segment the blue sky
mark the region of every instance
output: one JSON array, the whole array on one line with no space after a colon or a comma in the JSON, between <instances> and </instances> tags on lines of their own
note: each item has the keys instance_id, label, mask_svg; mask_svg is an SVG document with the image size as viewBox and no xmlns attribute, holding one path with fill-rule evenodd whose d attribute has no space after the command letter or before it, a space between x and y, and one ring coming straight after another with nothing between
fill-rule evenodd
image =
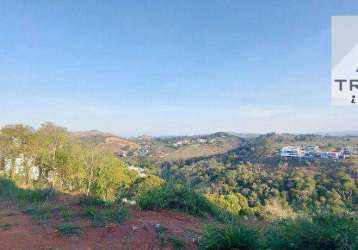
<instances>
[{"instance_id":1,"label":"blue sky","mask_svg":"<svg viewBox=\"0 0 358 250\"><path fill-rule=\"evenodd\" d=\"M358 15L358 4L354 1L335 0L327 1L213 1L68 1L9 1L3 0L0 9L0 82L1 91L0 106L0 125L15 123L25 123L36 127L46 120L73 130L99 129L126 136L133 136L142 134L165 135L208 133L218 131L254 132L303 132L357 130L357 107L331 107L330 102L330 16L335 15Z\"/></svg>"}]
</instances>

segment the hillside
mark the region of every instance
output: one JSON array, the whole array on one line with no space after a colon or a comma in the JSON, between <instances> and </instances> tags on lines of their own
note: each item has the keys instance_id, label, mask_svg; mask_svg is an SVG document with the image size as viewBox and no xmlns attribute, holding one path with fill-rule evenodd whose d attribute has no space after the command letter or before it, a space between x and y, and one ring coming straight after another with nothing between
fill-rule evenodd
<instances>
[{"instance_id":1,"label":"hillside","mask_svg":"<svg viewBox=\"0 0 358 250\"><path fill-rule=\"evenodd\" d=\"M124 154L132 154L138 149L140 145L136 141L117 136L113 134L109 133L102 132L97 130L92 130L88 131L84 131L76 132L71 133L76 137L80 138L83 141L88 142L92 142L98 145L102 148L111 152L115 155L120 157Z\"/></svg>"},{"instance_id":2,"label":"hillside","mask_svg":"<svg viewBox=\"0 0 358 250\"><path fill-rule=\"evenodd\" d=\"M94 226L92 220L84 217L83 214L87 209L79 205L80 197L74 197L67 195L61 194L52 203L53 205L46 208L49 214L49 217L38 218L25 213L15 203L7 201L1 201L0 206L0 235L1 249L120 249L173 249L171 241L164 238L160 234L160 228L165 228L167 235L175 239L187 249L195 249L197 248L192 239L201 233L206 222L205 220L177 212L169 211L142 211L134 209L129 211L128 219L121 223L110 223L103 226ZM71 212L71 223L81 226L81 233L70 235L61 234L56 227L65 223L67 219L63 215L64 208Z\"/></svg>"},{"instance_id":3,"label":"hillside","mask_svg":"<svg viewBox=\"0 0 358 250\"><path fill-rule=\"evenodd\" d=\"M358 158L353 154L349 157L340 159L302 160L281 158L277 150L284 145L318 144L323 148L338 148L343 145L357 146L357 137L325 137L314 135L267 134L254 137L240 138L232 134L218 133L207 135L153 138L149 137L126 139L110 134L97 131L82 132L75 134L53 124L46 123L36 130L24 125L11 125L3 127L0 132L0 238L5 249L21 248L104 249L239 249L289 249L292 244L298 245L297 249L319 249L326 248L339 250L343 243L350 249L357 245L358 225L357 217L358 207ZM164 160L159 157L165 149L174 160ZM117 155L119 150L134 150L132 155ZM224 148L223 153L214 153L213 147Z\"/></svg>"},{"instance_id":4,"label":"hillside","mask_svg":"<svg viewBox=\"0 0 358 250\"><path fill-rule=\"evenodd\" d=\"M358 211L358 155L352 155L340 160L326 159L301 160L297 159L285 159L280 157L279 150L282 146L293 145L317 145L326 150L338 150L345 145L358 146L358 137L339 137L311 135L268 134L248 139L243 139L239 147L222 154L211 156L194 158L183 161L169 161L162 164L160 171L161 177L168 180L173 180L191 185L204 193L227 194L240 194L246 198L250 207L266 213L275 207L275 215L289 213L305 213L312 214L318 211L345 212Z\"/></svg>"},{"instance_id":5,"label":"hillside","mask_svg":"<svg viewBox=\"0 0 358 250\"><path fill-rule=\"evenodd\" d=\"M86 142L94 142L102 148L108 150L117 156L134 162L144 158L153 161L161 161L190 159L196 157L207 156L224 153L237 147L240 142L240 137L234 134L224 133L223 132L206 135L190 136L156 137L151 137L147 135L134 138L124 138L112 134L94 130L72 133L77 137Z\"/></svg>"}]
</instances>

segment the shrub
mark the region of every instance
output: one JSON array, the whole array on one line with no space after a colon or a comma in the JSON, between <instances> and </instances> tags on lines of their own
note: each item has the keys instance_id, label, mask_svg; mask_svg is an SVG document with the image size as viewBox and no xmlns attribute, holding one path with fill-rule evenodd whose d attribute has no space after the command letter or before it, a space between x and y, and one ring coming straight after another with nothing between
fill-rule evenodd
<instances>
[{"instance_id":1,"label":"shrub","mask_svg":"<svg viewBox=\"0 0 358 250\"><path fill-rule=\"evenodd\" d=\"M83 214L86 217L92 220L95 218L98 213L97 214L97 209L94 207L90 207L86 208Z\"/></svg>"},{"instance_id":2,"label":"shrub","mask_svg":"<svg viewBox=\"0 0 358 250\"><path fill-rule=\"evenodd\" d=\"M285 202L278 199L270 199L265 206L261 206L259 212L259 217L269 221L272 221L282 219L286 219L295 218L296 214L290 206Z\"/></svg>"},{"instance_id":3,"label":"shrub","mask_svg":"<svg viewBox=\"0 0 358 250\"><path fill-rule=\"evenodd\" d=\"M128 216L128 209L125 207L121 207L123 208L114 208L103 211L104 217L105 217L107 221L119 223L122 223Z\"/></svg>"},{"instance_id":4,"label":"shrub","mask_svg":"<svg viewBox=\"0 0 358 250\"><path fill-rule=\"evenodd\" d=\"M289 249L295 250L296 249L309 249L313 250L317 249L357 249L358 245L358 223L357 218L355 218L343 215L331 215L328 214L316 216L311 219L307 218L299 218L295 220L284 220L273 225L271 229L266 232L266 241L265 243L266 247L274 250Z\"/></svg>"},{"instance_id":5,"label":"shrub","mask_svg":"<svg viewBox=\"0 0 358 250\"><path fill-rule=\"evenodd\" d=\"M65 223L58 225L56 228L58 232L65 236L80 235L82 232L81 228L78 225L70 223Z\"/></svg>"},{"instance_id":6,"label":"shrub","mask_svg":"<svg viewBox=\"0 0 358 250\"><path fill-rule=\"evenodd\" d=\"M127 187L124 187L120 188L120 190L118 199L121 200L124 198L127 199L132 199L136 200L147 192L154 188L159 187L163 182L163 180L158 177L154 175L149 175L146 177L137 178L133 183Z\"/></svg>"},{"instance_id":7,"label":"shrub","mask_svg":"<svg viewBox=\"0 0 358 250\"><path fill-rule=\"evenodd\" d=\"M250 229L240 226L231 225L227 225L223 227L208 227L204 234L202 239L199 242L199 248L203 250L231 250L238 249L243 250L258 249L258 233L256 230Z\"/></svg>"},{"instance_id":8,"label":"shrub","mask_svg":"<svg viewBox=\"0 0 358 250\"><path fill-rule=\"evenodd\" d=\"M206 197L212 202L221 208L233 214L237 215L249 209L248 201L247 201L246 197L239 193L230 193L232 194L225 195L211 194L207 194Z\"/></svg>"},{"instance_id":9,"label":"shrub","mask_svg":"<svg viewBox=\"0 0 358 250\"><path fill-rule=\"evenodd\" d=\"M43 189L41 190L19 190L18 192L17 199L21 201L25 201L33 203L34 202L44 202L49 201L54 199L55 195L55 194L54 190L50 189Z\"/></svg>"},{"instance_id":10,"label":"shrub","mask_svg":"<svg viewBox=\"0 0 358 250\"><path fill-rule=\"evenodd\" d=\"M68 221L67 222L71 220L73 216L73 214L69 207L63 206L61 207L60 208L60 213L64 221Z\"/></svg>"},{"instance_id":11,"label":"shrub","mask_svg":"<svg viewBox=\"0 0 358 250\"><path fill-rule=\"evenodd\" d=\"M105 224L105 219L103 215L99 210L94 207L90 207L86 208L83 215L88 218L92 221L94 226L104 226Z\"/></svg>"},{"instance_id":12,"label":"shrub","mask_svg":"<svg viewBox=\"0 0 358 250\"><path fill-rule=\"evenodd\" d=\"M174 209L188 213L192 215L203 216L210 214L212 215L215 213L215 209L213 205L201 194L196 192L188 186L178 184L170 183L166 183L158 187L153 189L141 196L139 200L139 207L145 210L170 209Z\"/></svg>"}]
</instances>

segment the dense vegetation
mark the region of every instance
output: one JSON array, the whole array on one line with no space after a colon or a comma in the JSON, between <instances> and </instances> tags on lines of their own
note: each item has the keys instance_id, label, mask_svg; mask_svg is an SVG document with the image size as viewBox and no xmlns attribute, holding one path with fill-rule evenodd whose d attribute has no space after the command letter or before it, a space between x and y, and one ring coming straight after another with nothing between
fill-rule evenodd
<instances>
[{"instance_id":1,"label":"dense vegetation","mask_svg":"<svg viewBox=\"0 0 358 250\"><path fill-rule=\"evenodd\" d=\"M291 217L301 213L310 215L325 212L339 213L344 212L351 212L357 209L358 201L358 162L354 158L344 161L289 162L281 160L273 151L277 146L279 140L271 135L269 135L245 141L240 147L223 155L173 162L165 162L159 172L164 179L177 181L191 186L196 189L208 194L209 197L230 210L234 210L238 213L243 212L252 212L261 215L266 218Z\"/></svg>"},{"instance_id":2,"label":"dense vegetation","mask_svg":"<svg viewBox=\"0 0 358 250\"><path fill-rule=\"evenodd\" d=\"M116 158L110 153L100 149L94 143L81 141L62 128L49 123L45 123L37 130L22 125L6 126L1 129L0 138L0 171L5 176L11 179L16 180L18 184L25 185L29 187L36 187L43 186L62 191L77 192L99 197L106 200L116 199L119 187L130 184L136 175L127 170L126 164Z\"/></svg>"},{"instance_id":3,"label":"dense vegetation","mask_svg":"<svg viewBox=\"0 0 358 250\"><path fill-rule=\"evenodd\" d=\"M251 229L241 226L233 225L229 225L222 227L210 227L207 229L199 243L200 248L204 250L224 250L245 249L249 250L253 249L290 250L299 250L303 249L312 250L326 249L325 250L349 249L353 250L358 249L358 219L348 216L327 214L325 215L315 216L312 218L299 218L295 220L289 219L277 222L267 228L259 230Z\"/></svg>"},{"instance_id":4,"label":"dense vegetation","mask_svg":"<svg viewBox=\"0 0 358 250\"><path fill-rule=\"evenodd\" d=\"M159 191L157 187L163 183L163 179L182 183L202 192L212 203L234 214L256 214L270 219L292 217L302 213L311 215L315 213L328 212L340 213L357 210L358 196L358 167L357 160L316 162L284 162L274 153L284 143L314 143L328 147L338 147L357 138L327 138L313 135L295 136L269 134L264 136L242 139L240 147L225 154L180 161L163 163L160 169L149 164L143 164L139 166L149 169L150 175L144 178L138 178L135 173L129 171L126 164L91 141L81 140L65 130L65 129L46 122L37 130L21 125L6 126L1 129L0 138L0 170L2 174L22 185L30 187L48 187L61 191L82 193L106 200L119 200L125 198L137 200L153 188L152 195L158 195ZM162 185L163 193L175 191L175 189L168 191Z\"/></svg>"},{"instance_id":5,"label":"dense vegetation","mask_svg":"<svg viewBox=\"0 0 358 250\"><path fill-rule=\"evenodd\" d=\"M323 214L309 218L304 217L293 220L290 219L274 223L265 233L265 240L263 245L267 249L307 249L358 249L358 221L356 217L341 215Z\"/></svg>"},{"instance_id":6,"label":"dense vegetation","mask_svg":"<svg viewBox=\"0 0 358 250\"><path fill-rule=\"evenodd\" d=\"M224 227L219 227L209 226L203 236L203 239L200 240L200 249L207 250L219 250L240 249L251 250L258 249L259 246L258 241L258 231L241 226L232 225L228 225Z\"/></svg>"}]
</instances>

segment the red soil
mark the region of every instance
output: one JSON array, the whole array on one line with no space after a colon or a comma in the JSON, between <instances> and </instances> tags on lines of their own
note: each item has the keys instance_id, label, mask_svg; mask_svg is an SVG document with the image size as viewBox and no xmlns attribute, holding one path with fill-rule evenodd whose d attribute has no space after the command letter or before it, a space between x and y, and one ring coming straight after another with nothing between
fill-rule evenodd
<instances>
[{"instance_id":1,"label":"red soil","mask_svg":"<svg viewBox=\"0 0 358 250\"><path fill-rule=\"evenodd\" d=\"M165 244L161 244L157 227L159 225L167 229L168 234L172 235L181 240L185 243L185 249L196 249L197 247L193 240L200 232L205 222L200 219L180 213L171 211L144 211L132 210L128 219L121 224L111 224L104 227L92 227L90 221L79 216L81 208L72 201L69 205L74 213L77 214L73 222L81 226L83 232L81 236L76 236L66 237L61 235L56 231L55 226L63 222L61 216L55 212L51 219L40 225L29 216L24 214L14 203L6 202L0 202L0 249L107 249L131 249L135 250L146 249L173 249L171 243ZM66 203L61 197L56 203L60 201Z\"/></svg>"}]
</instances>

